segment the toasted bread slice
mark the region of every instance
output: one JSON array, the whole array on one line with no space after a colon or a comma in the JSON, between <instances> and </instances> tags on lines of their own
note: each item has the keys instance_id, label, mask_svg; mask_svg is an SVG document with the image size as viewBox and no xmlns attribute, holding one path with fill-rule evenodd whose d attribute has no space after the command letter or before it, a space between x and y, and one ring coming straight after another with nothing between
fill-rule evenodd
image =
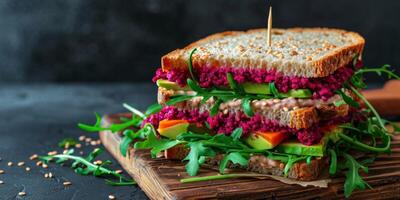
<instances>
[{"instance_id":1,"label":"toasted bread slice","mask_svg":"<svg viewBox=\"0 0 400 200\"><path fill-rule=\"evenodd\" d=\"M233 31L218 33L205 38L193 43L182 49L178 49L163 56L161 60L162 68L165 71L175 68L187 69L187 62L190 53L193 49L197 49L192 58L194 67L210 66L214 67L259 68L270 70L275 70L289 76L314 77L323 77L332 73L337 69L351 62L355 55L361 55L365 41L363 37L356 33L338 29L318 28L293 28L289 29L273 29L272 34L272 47L267 47L266 29L257 29L245 31Z\"/></svg>"},{"instance_id":2,"label":"toasted bread slice","mask_svg":"<svg viewBox=\"0 0 400 200\"><path fill-rule=\"evenodd\" d=\"M291 168L288 173L288 178L297 180L306 181L310 181L318 179L322 171L326 166L325 157L316 157L312 159L310 164L308 164L304 161L300 161L294 164ZM275 160L270 159L262 155L252 155L250 158L249 163L246 170L258 173L279 176L284 176L285 163ZM164 151L165 158L172 160L181 160L185 158L189 152L189 149L183 145L179 145ZM224 155L219 154L213 158L206 159L206 163L213 166L218 165L222 159ZM227 168L241 168L240 165L236 165L232 163L228 163Z\"/></svg>"},{"instance_id":3,"label":"toasted bread slice","mask_svg":"<svg viewBox=\"0 0 400 200\"><path fill-rule=\"evenodd\" d=\"M342 117L348 115L349 107L347 104L339 106L334 106L333 102L341 100L340 95L336 95L326 101L320 100L287 98L282 100L276 99L254 100L251 102L251 106L254 112L274 121L278 121L280 125L296 129L308 128L322 120L329 120L338 117ZM215 103L212 97L203 104L200 103L202 97L194 97L193 99L175 104L174 106L185 110L198 109L202 112L205 111L209 111L214 104ZM219 112L223 112L225 114L239 112L243 112L241 104L242 104L242 99L236 99L225 103L221 103L219 107ZM170 98L172 96L176 94L186 93L193 93L193 91L179 91L169 90L160 87L158 91L158 103L164 105Z\"/></svg>"}]
</instances>

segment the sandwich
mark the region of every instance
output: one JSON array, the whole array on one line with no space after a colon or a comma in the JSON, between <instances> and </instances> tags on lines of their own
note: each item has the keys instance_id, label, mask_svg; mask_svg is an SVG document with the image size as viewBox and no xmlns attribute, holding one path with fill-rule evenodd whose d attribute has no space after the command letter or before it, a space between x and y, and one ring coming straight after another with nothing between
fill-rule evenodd
<instances>
[{"instance_id":1,"label":"sandwich","mask_svg":"<svg viewBox=\"0 0 400 200\"><path fill-rule=\"evenodd\" d=\"M158 86L158 103L149 107L145 114L127 105L135 115L132 119L124 122L121 127L136 126L137 130L124 133L121 148L122 154L126 155L127 146L149 149L153 157L163 156L167 159L180 160L186 163L186 171L191 176L197 176L201 167L217 166L221 175L226 174L229 168L238 168L254 173L274 175L301 181L317 180L326 172L333 176L344 169L347 177L356 177L357 181L347 179L345 185L345 193L348 197L354 189L365 189L368 185L359 174L359 169L366 171L366 162L357 160L361 156L362 160L373 154L390 153L390 135L385 126L394 124L382 118L359 91L366 87L362 74L370 72L385 73L392 77L399 78L387 67L365 69L361 60L365 39L357 33L338 29L318 28L291 28L289 29L272 29L271 46L267 45L267 29L261 29L217 33L169 53L161 58L161 67L157 70L153 80Z\"/></svg>"}]
</instances>

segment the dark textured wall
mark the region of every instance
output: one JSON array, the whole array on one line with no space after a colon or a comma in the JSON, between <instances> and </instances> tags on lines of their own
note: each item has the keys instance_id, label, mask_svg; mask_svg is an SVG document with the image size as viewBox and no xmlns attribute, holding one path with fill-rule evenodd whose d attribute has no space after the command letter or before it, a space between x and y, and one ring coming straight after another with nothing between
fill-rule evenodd
<instances>
[{"instance_id":1,"label":"dark textured wall","mask_svg":"<svg viewBox=\"0 0 400 200\"><path fill-rule=\"evenodd\" d=\"M240 30L265 26L267 5L266 0L100 0L0 0L0 82L41 82L51 81L58 82L81 81L149 81L163 54L212 33L227 30ZM400 11L400 0L338 0L332 1L310 0L273 0L274 26L281 27L304 26L323 26L344 28L359 32L368 40L364 57L365 63L370 66L376 66L387 63L398 66L400 62Z\"/></svg>"}]
</instances>

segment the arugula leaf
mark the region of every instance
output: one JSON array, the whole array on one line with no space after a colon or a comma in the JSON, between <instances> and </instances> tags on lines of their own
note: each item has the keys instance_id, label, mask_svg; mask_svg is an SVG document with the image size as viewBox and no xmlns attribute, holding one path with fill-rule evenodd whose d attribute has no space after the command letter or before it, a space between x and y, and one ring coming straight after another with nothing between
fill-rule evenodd
<instances>
[{"instance_id":1,"label":"arugula leaf","mask_svg":"<svg viewBox=\"0 0 400 200\"><path fill-rule=\"evenodd\" d=\"M229 84L229 85L234 92L239 94L243 94L245 93L243 88L238 84L237 83L234 79L232 74L231 73L227 73L226 76L227 80Z\"/></svg>"},{"instance_id":2,"label":"arugula leaf","mask_svg":"<svg viewBox=\"0 0 400 200\"><path fill-rule=\"evenodd\" d=\"M134 132L131 130L125 130L123 134L124 135L121 142L119 147L120 149L121 154L125 157L126 157L129 147L133 140L130 136L130 132Z\"/></svg>"},{"instance_id":3,"label":"arugula leaf","mask_svg":"<svg viewBox=\"0 0 400 200\"><path fill-rule=\"evenodd\" d=\"M221 105L222 101L223 100L217 99L214 105L211 107L210 112L210 116L214 116L218 114L220 103Z\"/></svg>"},{"instance_id":4,"label":"arugula leaf","mask_svg":"<svg viewBox=\"0 0 400 200\"><path fill-rule=\"evenodd\" d=\"M79 143L76 140L72 138L64 138L63 140L58 143L58 146L61 148L65 148L73 146Z\"/></svg>"},{"instance_id":5,"label":"arugula leaf","mask_svg":"<svg viewBox=\"0 0 400 200\"><path fill-rule=\"evenodd\" d=\"M243 110L246 115L250 117L255 115L254 114L254 113L251 107L251 99L249 97L245 97L242 101L243 101L242 104Z\"/></svg>"},{"instance_id":6,"label":"arugula leaf","mask_svg":"<svg viewBox=\"0 0 400 200\"><path fill-rule=\"evenodd\" d=\"M151 115L152 114L158 113L162 108L163 107L159 104L158 103L154 104L148 107L145 112L144 114L147 116Z\"/></svg>"},{"instance_id":7,"label":"arugula leaf","mask_svg":"<svg viewBox=\"0 0 400 200\"><path fill-rule=\"evenodd\" d=\"M277 98L281 98L281 95L277 89L274 82L270 82L269 85L269 89L273 95L273 96Z\"/></svg>"},{"instance_id":8,"label":"arugula leaf","mask_svg":"<svg viewBox=\"0 0 400 200\"><path fill-rule=\"evenodd\" d=\"M235 140L239 140L242 135L243 129L244 128L240 127L238 128L237 128L233 131L231 135L230 135L233 139L233 140L237 141Z\"/></svg>"},{"instance_id":9,"label":"arugula leaf","mask_svg":"<svg viewBox=\"0 0 400 200\"><path fill-rule=\"evenodd\" d=\"M330 157L330 163L329 170L329 174L333 175L336 174L337 168L337 157L336 153L333 149L329 149Z\"/></svg>"},{"instance_id":10,"label":"arugula leaf","mask_svg":"<svg viewBox=\"0 0 400 200\"><path fill-rule=\"evenodd\" d=\"M72 155L73 151L72 149L65 154L60 154L48 156L39 156L39 159L46 163L47 163L55 159L57 164L63 164L68 160L72 160L74 161L71 166L77 174L84 175L92 175L98 177L105 177L110 176L119 180L118 183L123 184L128 182L133 185L134 181L125 177L113 170L109 169L104 166L110 164L110 161L104 161L102 165L96 165L92 163L93 159L102 152L99 148L97 148L85 158L77 156Z\"/></svg>"},{"instance_id":11,"label":"arugula leaf","mask_svg":"<svg viewBox=\"0 0 400 200\"><path fill-rule=\"evenodd\" d=\"M343 92L343 91L339 89L339 90L336 91L336 93L340 95L345 102L349 105L353 107L360 107L359 103L354 100Z\"/></svg>"},{"instance_id":12,"label":"arugula leaf","mask_svg":"<svg viewBox=\"0 0 400 200\"><path fill-rule=\"evenodd\" d=\"M106 130L113 132L113 133L124 130L130 127L137 127L142 121L143 120L139 117L135 115L133 115L131 120L127 121L117 124L112 124L108 127L102 127L101 124L101 116L96 113L95 112L96 119L96 123L93 125L89 125L81 123L78 123L78 127L83 130L89 132L107 131Z\"/></svg>"},{"instance_id":13,"label":"arugula leaf","mask_svg":"<svg viewBox=\"0 0 400 200\"><path fill-rule=\"evenodd\" d=\"M242 166L246 166L248 165L248 161L249 159L244 157L243 155L238 152L232 152L228 154L224 156L224 157L221 161L219 167L219 171L222 175L224 172L225 168L226 168L229 161L233 163L234 164L238 164Z\"/></svg>"},{"instance_id":14,"label":"arugula leaf","mask_svg":"<svg viewBox=\"0 0 400 200\"><path fill-rule=\"evenodd\" d=\"M391 79L392 77L399 80L400 78L397 74L394 73L394 71L388 69L392 66L386 64L379 68L370 68L360 69L357 71L356 71L354 75L361 75L365 73L369 73L372 72L378 74L380 77L383 73L387 74L388 78Z\"/></svg>"},{"instance_id":15,"label":"arugula leaf","mask_svg":"<svg viewBox=\"0 0 400 200\"><path fill-rule=\"evenodd\" d=\"M295 163L301 160L303 160L307 158L307 156L302 156L288 155L288 160L285 166L284 171L284 175L287 176L289 171Z\"/></svg>"},{"instance_id":16,"label":"arugula leaf","mask_svg":"<svg viewBox=\"0 0 400 200\"><path fill-rule=\"evenodd\" d=\"M367 86L364 82L361 75L359 73L358 75L354 75L350 78L350 82L355 86L358 88L364 89L368 87Z\"/></svg>"},{"instance_id":17,"label":"arugula leaf","mask_svg":"<svg viewBox=\"0 0 400 200\"><path fill-rule=\"evenodd\" d=\"M166 105L170 105L169 106L177 104L177 103L185 101L193 98L195 96L189 95L180 95L178 96L174 96L173 98L166 102Z\"/></svg>"},{"instance_id":18,"label":"arugula leaf","mask_svg":"<svg viewBox=\"0 0 400 200\"><path fill-rule=\"evenodd\" d=\"M365 172L368 173L368 168L360 164L350 155L346 153L343 153L343 155L346 159L345 166L349 169L346 173L346 178L344 186L344 194L347 199L356 188L363 190L367 187L371 188L367 182L365 182L359 174L359 169L361 169Z\"/></svg>"},{"instance_id":19,"label":"arugula leaf","mask_svg":"<svg viewBox=\"0 0 400 200\"><path fill-rule=\"evenodd\" d=\"M190 88L192 90L199 93L205 92L205 89L201 88L196 82L191 79L187 79L187 84Z\"/></svg>"},{"instance_id":20,"label":"arugula leaf","mask_svg":"<svg viewBox=\"0 0 400 200\"><path fill-rule=\"evenodd\" d=\"M122 107L124 107L131 112L136 115L143 119L146 118L146 115L140 111L135 108L131 106L126 103L121 104L124 106Z\"/></svg>"},{"instance_id":21,"label":"arugula leaf","mask_svg":"<svg viewBox=\"0 0 400 200\"><path fill-rule=\"evenodd\" d=\"M341 106L342 105L346 104L347 103L343 100L338 100L340 101L336 101L332 103L337 107Z\"/></svg>"},{"instance_id":22,"label":"arugula leaf","mask_svg":"<svg viewBox=\"0 0 400 200\"><path fill-rule=\"evenodd\" d=\"M184 143L183 141L173 140L163 140L165 141L161 142L156 146L151 149L151 153L152 155L156 155L162 151L169 149L179 144Z\"/></svg>"},{"instance_id":23,"label":"arugula leaf","mask_svg":"<svg viewBox=\"0 0 400 200\"><path fill-rule=\"evenodd\" d=\"M190 150L189 154L182 160L187 160L189 161L185 166L187 173L191 176L195 176L197 173L199 169L200 165L199 160L201 156L213 157L216 155L215 151L210 148L204 146L203 143L199 142L192 142L190 143L189 144Z\"/></svg>"},{"instance_id":24,"label":"arugula leaf","mask_svg":"<svg viewBox=\"0 0 400 200\"><path fill-rule=\"evenodd\" d=\"M197 82L197 81L194 75L193 65L192 58L193 54L196 52L197 48L196 48L192 50L189 56L188 62L188 66L189 72L193 81Z\"/></svg>"}]
</instances>

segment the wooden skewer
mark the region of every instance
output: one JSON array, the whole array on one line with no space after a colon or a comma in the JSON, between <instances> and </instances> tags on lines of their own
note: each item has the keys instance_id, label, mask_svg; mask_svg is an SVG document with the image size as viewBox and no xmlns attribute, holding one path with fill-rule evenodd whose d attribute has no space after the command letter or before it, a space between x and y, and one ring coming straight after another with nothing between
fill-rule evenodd
<instances>
[{"instance_id":1,"label":"wooden skewer","mask_svg":"<svg viewBox=\"0 0 400 200\"><path fill-rule=\"evenodd\" d=\"M272 21L272 6L270 6L269 9L268 21L267 34L267 44L270 48L271 44L271 37Z\"/></svg>"}]
</instances>

